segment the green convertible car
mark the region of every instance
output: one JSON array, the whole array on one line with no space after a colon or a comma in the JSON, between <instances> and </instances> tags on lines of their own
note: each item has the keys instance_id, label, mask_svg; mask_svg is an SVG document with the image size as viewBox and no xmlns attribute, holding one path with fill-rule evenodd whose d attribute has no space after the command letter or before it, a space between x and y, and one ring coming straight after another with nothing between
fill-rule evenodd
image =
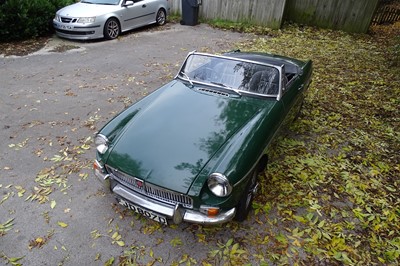
<instances>
[{"instance_id":1,"label":"green convertible car","mask_svg":"<svg viewBox=\"0 0 400 266\"><path fill-rule=\"evenodd\" d=\"M173 80L128 108L107 123L98 133L95 139L96 150L96 159L94 163L94 173L116 196L118 203L134 211L163 224L185 222L205 224L219 224L235 219L240 222L247 218L258 185L257 176L259 172L264 170L267 163L266 150L280 128L294 119L301 106L305 92L311 82L312 62L298 60L270 54L234 51L221 55L214 55L196 52L189 53L177 75Z\"/></svg>"}]
</instances>

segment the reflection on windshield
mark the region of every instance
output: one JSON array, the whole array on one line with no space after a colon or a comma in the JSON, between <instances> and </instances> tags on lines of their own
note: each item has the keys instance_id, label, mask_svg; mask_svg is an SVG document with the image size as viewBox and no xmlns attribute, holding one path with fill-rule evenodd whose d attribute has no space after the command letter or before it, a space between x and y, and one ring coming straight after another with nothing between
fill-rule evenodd
<instances>
[{"instance_id":1,"label":"reflection on windshield","mask_svg":"<svg viewBox=\"0 0 400 266\"><path fill-rule=\"evenodd\" d=\"M188 57L183 69L184 75L193 82L197 81L205 83L220 84L224 87L229 87L236 90L252 92L258 94L273 95L277 95L279 90L279 72L276 68L248 62L243 62L238 60L215 57L199 54L193 54Z\"/></svg>"},{"instance_id":2,"label":"reflection on windshield","mask_svg":"<svg viewBox=\"0 0 400 266\"><path fill-rule=\"evenodd\" d=\"M120 0L83 0L80 2L84 3L93 4L110 5L115 5L119 4Z\"/></svg>"}]
</instances>

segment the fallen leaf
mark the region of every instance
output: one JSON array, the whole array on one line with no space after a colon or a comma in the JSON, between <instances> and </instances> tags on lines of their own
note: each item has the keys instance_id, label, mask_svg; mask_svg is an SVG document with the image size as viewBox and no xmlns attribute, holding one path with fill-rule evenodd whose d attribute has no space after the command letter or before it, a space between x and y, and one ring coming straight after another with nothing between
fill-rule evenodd
<instances>
[{"instance_id":1,"label":"fallen leaf","mask_svg":"<svg viewBox=\"0 0 400 266\"><path fill-rule=\"evenodd\" d=\"M56 223L61 227L64 228L68 227L68 224L67 224L63 222L58 221L60 222Z\"/></svg>"}]
</instances>

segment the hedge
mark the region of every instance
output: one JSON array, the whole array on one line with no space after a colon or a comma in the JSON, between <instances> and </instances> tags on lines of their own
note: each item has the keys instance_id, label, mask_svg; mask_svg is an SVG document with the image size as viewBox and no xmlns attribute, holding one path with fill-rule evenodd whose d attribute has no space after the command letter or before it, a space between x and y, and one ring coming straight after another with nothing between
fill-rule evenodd
<instances>
[{"instance_id":1,"label":"hedge","mask_svg":"<svg viewBox=\"0 0 400 266\"><path fill-rule=\"evenodd\" d=\"M53 32L52 24L52 20L57 10L67 5L74 3L74 0L0 0L0 41L5 42L9 41L22 40L45 35Z\"/></svg>"}]
</instances>

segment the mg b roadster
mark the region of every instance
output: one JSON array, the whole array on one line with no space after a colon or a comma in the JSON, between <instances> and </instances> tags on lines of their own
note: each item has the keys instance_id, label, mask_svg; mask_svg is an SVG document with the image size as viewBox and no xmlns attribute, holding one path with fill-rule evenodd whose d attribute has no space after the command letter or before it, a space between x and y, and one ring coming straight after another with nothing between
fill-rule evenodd
<instances>
[{"instance_id":1,"label":"mg b roadster","mask_svg":"<svg viewBox=\"0 0 400 266\"><path fill-rule=\"evenodd\" d=\"M96 151L96 159L94 163L94 173L116 197L118 203L153 220L164 224L186 222L204 224L220 224L231 220L244 221L248 215L258 184L257 175L266 168L267 158L266 151L274 137L281 132L280 128L294 120L304 99L304 95L311 81L312 69L312 62L263 53L252 53L236 51L220 55L214 55L196 52L189 53L176 76L173 80L129 107L111 120L99 131L95 139Z\"/></svg>"}]
</instances>

